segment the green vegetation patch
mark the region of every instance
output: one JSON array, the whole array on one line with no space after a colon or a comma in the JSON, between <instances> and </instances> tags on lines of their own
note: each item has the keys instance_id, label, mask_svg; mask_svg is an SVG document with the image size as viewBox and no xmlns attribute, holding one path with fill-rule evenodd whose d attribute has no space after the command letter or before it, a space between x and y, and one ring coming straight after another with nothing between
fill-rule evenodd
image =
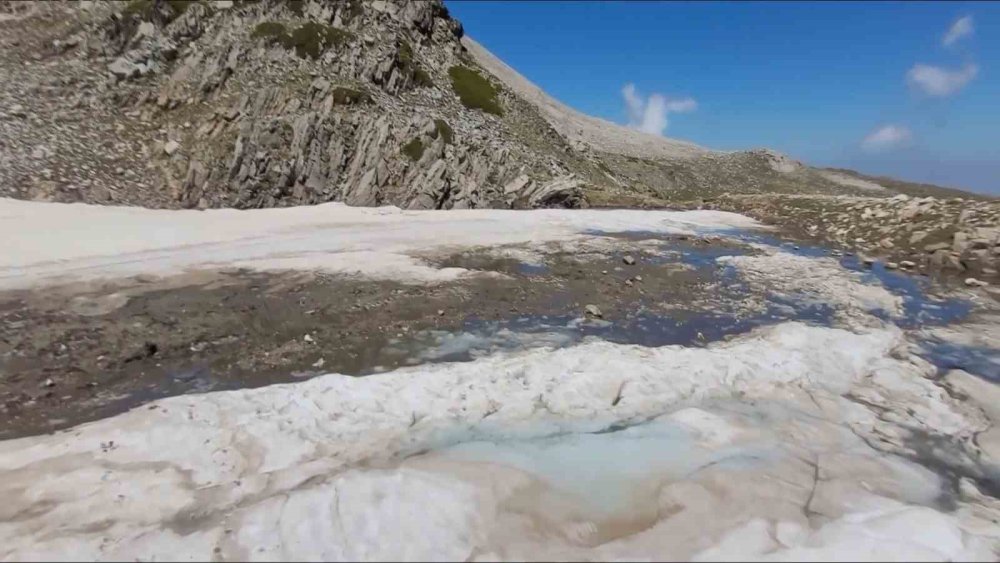
<instances>
[{"instance_id":1,"label":"green vegetation patch","mask_svg":"<svg viewBox=\"0 0 1000 563\"><path fill-rule=\"evenodd\" d=\"M419 138L415 138L402 147L401 152L414 161L419 161L422 156L423 156L425 148L422 142Z\"/></svg>"},{"instance_id":2,"label":"green vegetation patch","mask_svg":"<svg viewBox=\"0 0 1000 563\"><path fill-rule=\"evenodd\" d=\"M291 13L300 17L304 14L305 0L287 0L286 5Z\"/></svg>"},{"instance_id":3,"label":"green vegetation patch","mask_svg":"<svg viewBox=\"0 0 1000 563\"><path fill-rule=\"evenodd\" d=\"M496 115L504 115L496 97L497 91L491 83L477 72L469 68L457 65L451 67L448 72L451 79L453 89L466 107L479 110Z\"/></svg>"},{"instance_id":4,"label":"green vegetation patch","mask_svg":"<svg viewBox=\"0 0 1000 563\"><path fill-rule=\"evenodd\" d=\"M132 0L124 8L122 14L126 17L137 17L144 21L152 21L153 17L154 0ZM184 14L191 5L198 3L203 3L202 0L166 0L163 4L169 8L164 23L168 23Z\"/></svg>"},{"instance_id":5,"label":"green vegetation patch","mask_svg":"<svg viewBox=\"0 0 1000 563\"><path fill-rule=\"evenodd\" d=\"M435 119L434 121L436 128L436 134L441 136L446 144L453 144L454 133L452 129L446 121L441 119Z\"/></svg>"},{"instance_id":6,"label":"green vegetation patch","mask_svg":"<svg viewBox=\"0 0 1000 563\"><path fill-rule=\"evenodd\" d=\"M404 68L408 67L413 64L413 51L412 47L406 40L401 41L397 49L397 59Z\"/></svg>"},{"instance_id":7,"label":"green vegetation patch","mask_svg":"<svg viewBox=\"0 0 1000 563\"><path fill-rule=\"evenodd\" d=\"M413 80L415 85L419 87L433 87L434 83L432 79L429 74L422 68L417 67L413 72Z\"/></svg>"},{"instance_id":8,"label":"green vegetation patch","mask_svg":"<svg viewBox=\"0 0 1000 563\"><path fill-rule=\"evenodd\" d=\"M398 44L396 58L401 69L412 77L413 83L418 87L433 87L434 84L429 73L421 67L415 60L412 46L407 41L403 40Z\"/></svg>"},{"instance_id":9,"label":"green vegetation patch","mask_svg":"<svg viewBox=\"0 0 1000 563\"><path fill-rule=\"evenodd\" d=\"M277 22L268 21L258 24L253 30L251 34L252 39L262 38L267 40L271 43L278 43L285 44L289 39L289 35L284 24Z\"/></svg>"},{"instance_id":10,"label":"green vegetation patch","mask_svg":"<svg viewBox=\"0 0 1000 563\"><path fill-rule=\"evenodd\" d=\"M342 29L313 22L308 22L289 32L285 25L279 22L273 22L269 21L258 24L250 35L254 38L262 38L273 44L280 44L289 49L294 49L297 55L302 58L318 58L328 47L339 47L354 38L354 34Z\"/></svg>"},{"instance_id":11,"label":"green vegetation patch","mask_svg":"<svg viewBox=\"0 0 1000 563\"><path fill-rule=\"evenodd\" d=\"M319 57L328 47L338 47L350 41L355 35L351 32L330 26L313 22L308 22L299 27L291 33L290 43L285 46L295 49L297 55L302 58L309 57L314 59Z\"/></svg>"},{"instance_id":12,"label":"green vegetation patch","mask_svg":"<svg viewBox=\"0 0 1000 563\"><path fill-rule=\"evenodd\" d=\"M346 10L341 16L343 23L349 23L362 16L364 12L363 1L361 0L349 0Z\"/></svg>"},{"instance_id":13,"label":"green vegetation patch","mask_svg":"<svg viewBox=\"0 0 1000 563\"><path fill-rule=\"evenodd\" d=\"M335 87L332 92L333 100L334 104L341 105L351 105L361 103L366 103L370 100L370 96L365 92L344 87Z\"/></svg>"}]
</instances>

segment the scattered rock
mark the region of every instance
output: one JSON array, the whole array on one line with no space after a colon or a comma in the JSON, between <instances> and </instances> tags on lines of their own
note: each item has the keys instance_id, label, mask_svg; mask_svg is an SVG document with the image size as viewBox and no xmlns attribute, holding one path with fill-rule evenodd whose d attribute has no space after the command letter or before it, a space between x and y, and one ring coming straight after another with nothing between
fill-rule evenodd
<instances>
[{"instance_id":1,"label":"scattered rock","mask_svg":"<svg viewBox=\"0 0 1000 563\"><path fill-rule=\"evenodd\" d=\"M602 312L597 306L592 304L585 305L585 313L592 317L598 318L602 318L603 316Z\"/></svg>"},{"instance_id":2,"label":"scattered rock","mask_svg":"<svg viewBox=\"0 0 1000 563\"><path fill-rule=\"evenodd\" d=\"M627 255L623 257L623 263L627 265L633 265L637 262L636 261L634 257L630 255Z\"/></svg>"},{"instance_id":3,"label":"scattered rock","mask_svg":"<svg viewBox=\"0 0 1000 563\"><path fill-rule=\"evenodd\" d=\"M164 145L163 150L168 156L172 156L180 147L180 143L174 140L170 140Z\"/></svg>"},{"instance_id":4,"label":"scattered rock","mask_svg":"<svg viewBox=\"0 0 1000 563\"><path fill-rule=\"evenodd\" d=\"M963 232L956 232L953 236L952 250L955 252L960 253L964 252L968 247L969 243L967 234Z\"/></svg>"},{"instance_id":5,"label":"scattered rock","mask_svg":"<svg viewBox=\"0 0 1000 563\"><path fill-rule=\"evenodd\" d=\"M965 285L972 287L983 287L989 285L988 282L981 281L975 278L970 277L964 280Z\"/></svg>"}]
</instances>

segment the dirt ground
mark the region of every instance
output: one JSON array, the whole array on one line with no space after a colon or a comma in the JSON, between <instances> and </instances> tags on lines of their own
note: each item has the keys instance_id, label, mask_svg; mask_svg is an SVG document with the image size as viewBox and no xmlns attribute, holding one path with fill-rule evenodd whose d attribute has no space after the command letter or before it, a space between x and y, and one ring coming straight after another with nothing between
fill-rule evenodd
<instances>
[{"instance_id":1,"label":"dirt ground","mask_svg":"<svg viewBox=\"0 0 1000 563\"><path fill-rule=\"evenodd\" d=\"M459 331L470 321L502 321L526 315L587 316L586 306L595 305L604 319L613 323L639 313L676 315L681 305L689 313L699 299L705 308L722 301L726 287L717 280L713 255L749 251L719 240L691 237L659 237L671 249L666 255L650 246L647 235L613 237L615 251L579 256L565 251L547 255L543 267L485 252L468 252L439 259L439 265L494 273L472 279L429 286L369 281L311 273L204 272L165 279L140 278L0 294L0 439L51 431L120 412L160 397L191 392L259 386L327 373L362 375L403 366L407 358L392 352L421 330Z\"/></svg>"}]
</instances>

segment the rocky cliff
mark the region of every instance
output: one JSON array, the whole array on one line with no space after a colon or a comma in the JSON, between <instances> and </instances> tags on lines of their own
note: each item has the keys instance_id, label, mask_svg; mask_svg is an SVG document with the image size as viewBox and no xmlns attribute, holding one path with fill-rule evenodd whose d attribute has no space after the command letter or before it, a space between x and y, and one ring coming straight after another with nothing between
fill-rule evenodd
<instances>
[{"instance_id":1,"label":"rocky cliff","mask_svg":"<svg viewBox=\"0 0 1000 563\"><path fill-rule=\"evenodd\" d=\"M264 207L342 201L355 205L393 204L413 208L582 205L580 182L567 164L549 154L558 150L559 136L551 134L544 152L535 150L518 128L545 137L545 126L523 101L515 100L470 59L461 43L462 29L440 2L331 0L236 2L199 2L136 0L129 2L3 4L4 66L16 79L4 89L3 142L8 155L1 168L3 193L17 197L126 203L168 207Z\"/></svg>"},{"instance_id":2,"label":"rocky cliff","mask_svg":"<svg viewBox=\"0 0 1000 563\"><path fill-rule=\"evenodd\" d=\"M769 150L718 152L685 142L651 136L581 114L557 102L468 37L440 0L266 0L254 1L156 0L102 1L0 2L0 66L6 78L0 88L0 195L32 199L129 204L157 207L271 207L337 201L366 206L392 204L408 208L442 208L637 205L708 201L720 195L781 193L892 195L896 191L841 171L816 170Z\"/></svg>"}]
</instances>

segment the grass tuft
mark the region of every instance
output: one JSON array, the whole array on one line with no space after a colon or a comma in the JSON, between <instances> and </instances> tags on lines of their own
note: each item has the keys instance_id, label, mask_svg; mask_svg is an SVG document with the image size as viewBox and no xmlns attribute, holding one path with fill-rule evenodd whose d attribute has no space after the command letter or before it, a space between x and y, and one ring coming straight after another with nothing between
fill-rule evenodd
<instances>
[{"instance_id":1,"label":"grass tuft","mask_svg":"<svg viewBox=\"0 0 1000 563\"><path fill-rule=\"evenodd\" d=\"M415 138L402 147L401 152L414 161L419 161L422 156L423 156L425 148L422 142L419 138Z\"/></svg>"},{"instance_id":2,"label":"grass tuft","mask_svg":"<svg viewBox=\"0 0 1000 563\"><path fill-rule=\"evenodd\" d=\"M500 116L503 112L496 98L497 91L491 83L477 72L469 68L455 65L451 67L448 72L451 79L453 89L466 107L473 109L479 109L485 112Z\"/></svg>"},{"instance_id":3,"label":"grass tuft","mask_svg":"<svg viewBox=\"0 0 1000 563\"><path fill-rule=\"evenodd\" d=\"M305 23L289 33L286 27L279 22L262 22L256 26L251 34L252 38L262 38L273 44L280 44L289 49L294 49L297 55L302 58L318 58L328 47L339 47L353 39L355 34L345 30L313 22Z\"/></svg>"},{"instance_id":4,"label":"grass tuft","mask_svg":"<svg viewBox=\"0 0 1000 563\"><path fill-rule=\"evenodd\" d=\"M447 122L441 119L435 119L434 121L436 128L436 133L444 139L445 144L453 144L454 132Z\"/></svg>"}]
</instances>

